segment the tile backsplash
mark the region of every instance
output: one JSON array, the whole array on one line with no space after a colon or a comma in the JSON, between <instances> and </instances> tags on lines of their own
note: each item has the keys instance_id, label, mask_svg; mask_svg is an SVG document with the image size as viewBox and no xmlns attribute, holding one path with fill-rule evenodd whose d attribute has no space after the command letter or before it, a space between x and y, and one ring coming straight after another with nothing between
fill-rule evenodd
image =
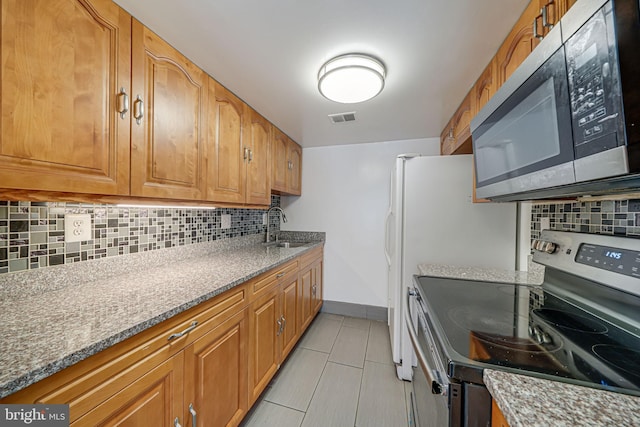
<instances>
[{"instance_id":1,"label":"tile backsplash","mask_svg":"<svg viewBox=\"0 0 640 427\"><path fill-rule=\"evenodd\" d=\"M266 232L266 227L263 223L263 215L267 210L222 208L217 209L120 207L113 205L51 202L16 202L0 201L0 274L133 253L262 233ZM64 238L64 217L65 213L87 213L92 215L92 241L65 243ZM221 229L221 218L222 214L231 215L231 228ZM270 219L273 230L279 230L279 215L272 214ZM280 206L280 196L273 195L271 206Z\"/></svg>"},{"instance_id":2,"label":"tile backsplash","mask_svg":"<svg viewBox=\"0 0 640 427\"><path fill-rule=\"evenodd\" d=\"M542 218L549 218L550 226L552 230L581 232L586 233L618 235L640 238L640 199L632 199L628 200L616 200L581 202L555 203L541 203L532 205L531 239L537 238L540 234Z\"/></svg>"}]
</instances>

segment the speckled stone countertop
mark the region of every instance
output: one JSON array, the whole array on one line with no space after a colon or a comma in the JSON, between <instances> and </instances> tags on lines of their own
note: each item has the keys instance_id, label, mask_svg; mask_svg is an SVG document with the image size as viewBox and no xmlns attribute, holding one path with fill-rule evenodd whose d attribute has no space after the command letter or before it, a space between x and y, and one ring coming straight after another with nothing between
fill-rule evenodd
<instances>
[{"instance_id":1,"label":"speckled stone countertop","mask_svg":"<svg viewBox=\"0 0 640 427\"><path fill-rule=\"evenodd\" d=\"M544 277L544 266L530 261L529 264L529 271L514 271L492 268L459 266L440 264L422 263L418 265L419 274L423 275L450 278L455 278L471 280L522 284L529 285L540 285Z\"/></svg>"},{"instance_id":2,"label":"speckled stone countertop","mask_svg":"<svg viewBox=\"0 0 640 427\"><path fill-rule=\"evenodd\" d=\"M485 369L483 375L484 382L511 427L538 427L617 426L640 426L640 397L633 396L521 375L500 371Z\"/></svg>"},{"instance_id":3,"label":"speckled stone countertop","mask_svg":"<svg viewBox=\"0 0 640 427\"><path fill-rule=\"evenodd\" d=\"M0 336L0 398L11 394L215 296L311 249L324 242L324 233L283 234L287 239L311 241L308 245L295 248L267 247L261 244L264 234L216 241L22 272L0 275L0 322L2 329Z\"/></svg>"}]
</instances>

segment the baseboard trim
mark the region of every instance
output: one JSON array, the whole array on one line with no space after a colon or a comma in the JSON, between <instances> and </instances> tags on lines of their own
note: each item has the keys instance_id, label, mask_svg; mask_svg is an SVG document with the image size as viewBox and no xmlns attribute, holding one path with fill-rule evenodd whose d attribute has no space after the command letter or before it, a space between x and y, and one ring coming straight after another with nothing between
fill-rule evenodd
<instances>
[{"instance_id":1,"label":"baseboard trim","mask_svg":"<svg viewBox=\"0 0 640 427\"><path fill-rule=\"evenodd\" d=\"M349 303L337 301L329 301L325 300L321 309L321 312L346 316L362 318L379 321L387 321L388 316L386 307L373 306L360 304Z\"/></svg>"}]
</instances>

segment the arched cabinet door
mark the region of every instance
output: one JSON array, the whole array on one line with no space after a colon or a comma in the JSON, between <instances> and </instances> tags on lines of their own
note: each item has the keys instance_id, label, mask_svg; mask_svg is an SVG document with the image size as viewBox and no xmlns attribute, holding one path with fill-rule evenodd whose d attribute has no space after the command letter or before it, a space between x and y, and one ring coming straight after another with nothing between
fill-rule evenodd
<instances>
[{"instance_id":1,"label":"arched cabinet door","mask_svg":"<svg viewBox=\"0 0 640 427\"><path fill-rule=\"evenodd\" d=\"M129 147L130 125L128 112L120 114L125 96L130 96L131 17L110 0L1 0L0 52L2 60L1 85L0 160L0 188L119 195L129 194Z\"/></svg>"},{"instance_id":2,"label":"arched cabinet door","mask_svg":"<svg viewBox=\"0 0 640 427\"><path fill-rule=\"evenodd\" d=\"M272 134L271 133L272 126L268 121L252 109L247 106L248 112L248 134L245 139L245 146L250 150L248 155L246 179L246 202L249 204L270 205L271 199L271 162L270 151Z\"/></svg>"},{"instance_id":3,"label":"arched cabinet door","mask_svg":"<svg viewBox=\"0 0 640 427\"><path fill-rule=\"evenodd\" d=\"M203 185L204 141L206 134L207 75L176 50L139 22L133 19L132 36L131 157L131 194L137 196L197 200L203 198Z\"/></svg>"},{"instance_id":4,"label":"arched cabinet door","mask_svg":"<svg viewBox=\"0 0 640 427\"><path fill-rule=\"evenodd\" d=\"M246 163L249 157L249 151L245 150L244 141L245 114L243 102L220 84L210 78L209 83L207 155L207 200L244 203L245 199L245 183Z\"/></svg>"}]
</instances>

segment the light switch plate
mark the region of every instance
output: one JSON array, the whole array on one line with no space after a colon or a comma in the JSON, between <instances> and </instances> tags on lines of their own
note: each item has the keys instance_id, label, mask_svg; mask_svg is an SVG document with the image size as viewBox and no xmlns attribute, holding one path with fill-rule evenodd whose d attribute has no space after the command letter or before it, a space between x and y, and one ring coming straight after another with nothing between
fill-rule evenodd
<instances>
[{"instance_id":1,"label":"light switch plate","mask_svg":"<svg viewBox=\"0 0 640 427\"><path fill-rule=\"evenodd\" d=\"M87 241L92 240L91 214L65 214L65 242L70 242Z\"/></svg>"},{"instance_id":2,"label":"light switch plate","mask_svg":"<svg viewBox=\"0 0 640 427\"><path fill-rule=\"evenodd\" d=\"M229 214L222 214L221 217L221 229L227 229L231 228L231 215Z\"/></svg>"}]
</instances>

